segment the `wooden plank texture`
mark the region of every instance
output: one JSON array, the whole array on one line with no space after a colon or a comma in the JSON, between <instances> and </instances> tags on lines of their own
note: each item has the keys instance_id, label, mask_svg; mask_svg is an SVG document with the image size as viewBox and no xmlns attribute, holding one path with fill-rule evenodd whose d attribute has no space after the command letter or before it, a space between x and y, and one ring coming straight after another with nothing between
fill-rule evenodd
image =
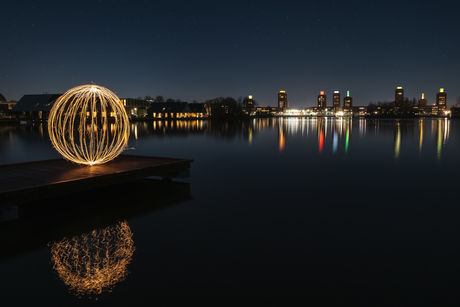
<instances>
[{"instance_id":1,"label":"wooden plank texture","mask_svg":"<svg viewBox=\"0 0 460 307\"><path fill-rule=\"evenodd\" d=\"M178 172L187 170L193 160L126 155L120 155L114 160L101 165L85 166L75 164L63 159L57 159L0 166L0 207L7 206L58 195L134 180L152 176L171 178Z\"/></svg>"}]
</instances>

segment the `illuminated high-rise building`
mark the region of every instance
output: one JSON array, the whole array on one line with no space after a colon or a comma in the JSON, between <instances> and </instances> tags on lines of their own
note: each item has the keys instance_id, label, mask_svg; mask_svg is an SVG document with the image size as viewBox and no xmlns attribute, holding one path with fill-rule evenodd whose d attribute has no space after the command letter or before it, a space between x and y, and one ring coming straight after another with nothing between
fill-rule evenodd
<instances>
[{"instance_id":1,"label":"illuminated high-rise building","mask_svg":"<svg viewBox=\"0 0 460 307\"><path fill-rule=\"evenodd\" d=\"M287 108L289 107L287 99L287 95L285 91L280 91L278 94L278 108L283 109Z\"/></svg>"},{"instance_id":2,"label":"illuminated high-rise building","mask_svg":"<svg viewBox=\"0 0 460 307\"><path fill-rule=\"evenodd\" d=\"M326 109L326 96L324 91L320 91L320 95L318 95L317 100L317 108L320 109Z\"/></svg>"},{"instance_id":3,"label":"illuminated high-rise building","mask_svg":"<svg viewBox=\"0 0 460 307\"><path fill-rule=\"evenodd\" d=\"M401 106L404 100L404 89L401 87L397 87L397 89L395 91L395 106Z\"/></svg>"},{"instance_id":4,"label":"illuminated high-rise building","mask_svg":"<svg viewBox=\"0 0 460 307\"><path fill-rule=\"evenodd\" d=\"M423 92L422 94L422 98L418 100L418 107L427 107L427 99L425 99L424 94Z\"/></svg>"},{"instance_id":5,"label":"illuminated high-rise building","mask_svg":"<svg viewBox=\"0 0 460 307\"><path fill-rule=\"evenodd\" d=\"M438 111L446 111L447 107L447 93L444 92L444 88L440 88L439 93L437 93L436 98L436 106L438 106Z\"/></svg>"},{"instance_id":6,"label":"illuminated high-rise building","mask_svg":"<svg viewBox=\"0 0 460 307\"><path fill-rule=\"evenodd\" d=\"M249 94L248 99L246 103L246 108L254 108L254 100L252 95L250 95Z\"/></svg>"},{"instance_id":7,"label":"illuminated high-rise building","mask_svg":"<svg viewBox=\"0 0 460 307\"><path fill-rule=\"evenodd\" d=\"M335 109L340 108L340 95L339 91L334 91L333 98L333 108Z\"/></svg>"},{"instance_id":8,"label":"illuminated high-rise building","mask_svg":"<svg viewBox=\"0 0 460 307\"><path fill-rule=\"evenodd\" d=\"M353 99L354 98L350 97L350 93L351 92L347 91L347 95L348 96L344 97L343 110L345 113L351 113L352 111L353 103Z\"/></svg>"}]
</instances>

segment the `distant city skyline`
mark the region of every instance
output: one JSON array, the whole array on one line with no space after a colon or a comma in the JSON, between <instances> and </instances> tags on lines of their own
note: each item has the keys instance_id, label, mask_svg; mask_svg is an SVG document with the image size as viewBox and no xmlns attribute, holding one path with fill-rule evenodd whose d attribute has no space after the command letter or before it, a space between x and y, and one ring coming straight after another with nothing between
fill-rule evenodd
<instances>
[{"instance_id":1,"label":"distant city skyline","mask_svg":"<svg viewBox=\"0 0 460 307\"><path fill-rule=\"evenodd\" d=\"M326 98L324 107L331 107L335 106L334 102L335 96L339 95L338 96L339 106L343 107L343 101L340 100L340 97L344 98L347 97L353 97L350 93L350 91L345 91L343 97L341 91L334 90L333 93L330 93L330 102ZM439 88L437 92L432 95L436 98L430 103L426 98L425 93L421 93L419 97L409 97L404 94L404 87L398 87L395 89L401 89L403 94L403 98L407 98L411 100L415 98L417 101L421 99L425 101L429 105L435 105L438 98L440 92L447 94L444 88ZM363 106L367 106L371 102L381 102L385 101L389 102L398 100L395 98L391 99L377 100L372 100L365 104L359 104ZM311 107L316 107L319 101L315 100L314 105L302 106L297 108ZM253 101L257 101L253 95L241 96L244 97L249 97L249 99ZM319 91L319 95L327 97L328 93L324 91ZM451 104L454 105L458 104L456 96L454 100ZM285 91L278 92L278 100L280 99L279 97L280 93L288 93ZM279 108L279 104L277 100L276 105L269 105L273 107L278 106ZM132 98L136 99L139 95L128 98ZM164 97L164 99L173 98L171 97ZM259 106L266 106L261 104L258 102ZM448 108L450 106L448 102L447 104ZM48 94L57 94L55 93L47 93ZM290 103L289 99L285 100ZM6 99L9 101L14 99ZM190 103L194 101L186 101ZM181 99L182 102L186 100ZM204 101L197 101L200 102L206 102ZM29 93L24 95L30 95ZM143 100L145 98L141 96ZM238 98L239 97L233 97Z\"/></svg>"},{"instance_id":2,"label":"distant city skyline","mask_svg":"<svg viewBox=\"0 0 460 307\"><path fill-rule=\"evenodd\" d=\"M460 2L443 0L429 3L417 1L371 1L366 3L346 1L234 1L230 3L223 1L173 1L154 3L139 1L55 1L39 2L26 0L20 3L9 1L2 5L2 38L3 52L0 61L0 92L9 100L18 100L25 94L62 93L75 86L93 82L114 91L119 97L161 96L191 102L195 100L200 102L217 97L246 97L250 95L262 106L276 106L278 92L285 89L291 109L315 106L318 93L323 90L329 97L328 105L332 105L332 95L336 90L343 94L350 90L354 105L367 105L372 101L393 101L395 87L403 86L406 97L420 99L423 92L429 104L434 104L439 88L444 88L447 94L447 106L454 105L460 94L458 72L460 68L458 29L460 29Z\"/></svg>"}]
</instances>

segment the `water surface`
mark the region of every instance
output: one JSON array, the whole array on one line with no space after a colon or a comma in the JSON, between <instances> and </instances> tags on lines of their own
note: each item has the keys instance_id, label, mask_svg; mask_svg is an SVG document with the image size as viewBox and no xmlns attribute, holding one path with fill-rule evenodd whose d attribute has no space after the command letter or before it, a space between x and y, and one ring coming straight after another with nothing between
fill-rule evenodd
<instances>
[{"instance_id":1,"label":"water surface","mask_svg":"<svg viewBox=\"0 0 460 307\"><path fill-rule=\"evenodd\" d=\"M145 180L20 206L19 220L1 224L0 293L7 306L152 305L248 305L339 304L350 303L371 305L446 304L459 302L460 242L458 182L460 142L460 121L440 119L380 120L326 118L271 118L232 123L202 121L160 121L132 123L128 154L172 157L193 159L190 178L171 185ZM98 294L72 290L59 273L52 258L57 244L66 238L79 247L84 242L107 241L93 237L100 233L110 234L125 221L132 236L112 235L112 243L99 249L111 254L108 267L121 263L126 269L119 281ZM0 127L0 164L59 158L49 140L45 126ZM134 247L120 254L108 248L131 239Z\"/></svg>"}]
</instances>

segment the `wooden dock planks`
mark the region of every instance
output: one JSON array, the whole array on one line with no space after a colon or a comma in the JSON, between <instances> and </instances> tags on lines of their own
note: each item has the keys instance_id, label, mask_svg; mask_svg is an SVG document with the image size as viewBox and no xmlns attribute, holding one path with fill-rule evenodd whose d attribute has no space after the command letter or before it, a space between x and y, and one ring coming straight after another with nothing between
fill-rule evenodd
<instances>
[{"instance_id":1,"label":"wooden dock planks","mask_svg":"<svg viewBox=\"0 0 460 307\"><path fill-rule=\"evenodd\" d=\"M72 163L63 159L57 159L0 166L0 207L4 207L53 196L86 190L92 188L130 181L152 176L167 178L174 178L178 172L187 171L190 167L191 159L164 158L128 155L120 155L116 159L105 164L92 166L84 166Z\"/></svg>"}]
</instances>

